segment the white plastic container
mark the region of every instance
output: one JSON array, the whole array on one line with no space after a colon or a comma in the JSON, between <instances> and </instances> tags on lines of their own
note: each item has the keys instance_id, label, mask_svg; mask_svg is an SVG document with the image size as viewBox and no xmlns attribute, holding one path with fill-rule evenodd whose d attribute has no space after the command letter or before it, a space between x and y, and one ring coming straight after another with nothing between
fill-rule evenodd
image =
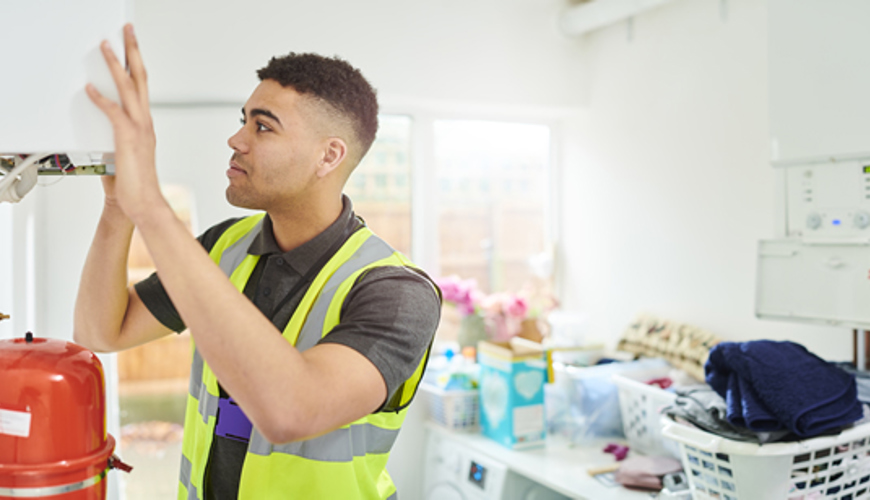
<instances>
[{"instance_id":1,"label":"white plastic container","mask_svg":"<svg viewBox=\"0 0 870 500\"><path fill-rule=\"evenodd\" d=\"M647 381L668 376L671 368L664 367L631 371L613 375L612 379L618 388L620 409L625 436L631 448L649 456L669 456L680 459L679 444L662 436L661 432L660 413L663 408L672 404L677 394L662 389L655 385L648 385Z\"/></svg>"},{"instance_id":2,"label":"white plastic container","mask_svg":"<svg viewBox=\"0 0 870 500\"><path fill-rule=\"evenodd\" d=\"M818 437L802 441L761 445L730 440L702 430L675 422L670 418L662 417L662 435L680 442L681 458L695 500L854 500L870 498L870 423L849 428L837 435Z\"/></svg>"},{"instance_id":3,"label":"white plastic container","mask_svg":"<svg viewBox=\"0 0 870 500\"><path fill-rule=\"evenodd\" d=\"M433 384L423 382L419 388L426 397L431 419L437 423L451 430L464 431L475 431L479 429L479 393L478 389L470 390L445 390Z\"/></svg>"}]
</instances>

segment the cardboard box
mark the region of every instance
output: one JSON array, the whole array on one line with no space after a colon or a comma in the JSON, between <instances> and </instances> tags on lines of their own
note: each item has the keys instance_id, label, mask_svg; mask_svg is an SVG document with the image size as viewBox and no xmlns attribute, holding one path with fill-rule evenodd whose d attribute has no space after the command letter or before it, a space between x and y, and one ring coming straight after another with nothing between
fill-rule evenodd
<instances>
[{"instance_id":1,"label":"cardboard box","mask_svg":"<svg viewBox=\"0 0 870 500\"><path fill-rule=\"evenodd\" d=\"M508 342L499 343L483 341L478 344L478 361L480 365L480 422L482 434L507 447L516 449L543 445L545 441L544 386L546 379L546 362L542 345L519 338L515 338Z\"/></svg>"}]
</instances>

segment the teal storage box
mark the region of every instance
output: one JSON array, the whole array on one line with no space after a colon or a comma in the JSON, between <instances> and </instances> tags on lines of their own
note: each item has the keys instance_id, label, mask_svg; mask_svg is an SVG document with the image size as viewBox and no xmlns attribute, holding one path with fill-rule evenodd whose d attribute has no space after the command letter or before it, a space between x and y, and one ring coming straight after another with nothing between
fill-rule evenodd
<instances>
[{"instance_id":1,"label":"teal storage box","mask_svg":"<svg viewBox=\"0 0 870 500\"><path fill-rule=\"evenodd\" d=\"M514 339L510 342L499 343L483 341L478 344L478 360L480 367L480 424L482 434L509 448L516 449L543 445L545 441L544 386L546 378L546 364L544 350L539 344L522 339Z\"/></svg>"}]
</instances>

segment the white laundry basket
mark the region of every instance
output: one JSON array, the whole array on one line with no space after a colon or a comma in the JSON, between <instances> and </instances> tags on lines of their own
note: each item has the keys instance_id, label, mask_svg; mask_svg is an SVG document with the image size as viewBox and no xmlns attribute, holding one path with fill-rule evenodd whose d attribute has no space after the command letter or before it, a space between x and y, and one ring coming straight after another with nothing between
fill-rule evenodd
<instances>
[{"instance_id":1,"label":"white laundry basket","mask_svg":"<svg viewBox=\"0 0 870 500\"><path fill-rule=\"evenodd\" d=\"M694 500L847 500L870 499L870 423L859 425L845 430L838 435L818 437L802 441L761 445L730 440L674 421L667 417L662 417L662 435L680 442L682 464L690 484Z\"/></svg>"},{"instance_id":2,"label":"white laundry basket","mask_svg":"<svg viewBox=\"0 0 870 500\"><path fill-rule=\"evenodd\" d=\"M464 431L476 431L479 427L479 393L478 389L468 390L445 390L435 385L424 382L419 387L426 396L428 403L430 417L439 424L451 430Z\"/></svg>"},{"instance_id":3,"label":"white laundry basket","mask_svg":"<svg viewBox=\"0 0 870 500\"><path fill-rule=\"evenodd\" d=\"M675 393L664 390L657 386L647 384L645 381L668 376L671 367L629 371L615 375L611 378L618 388L620 409L624 433L631 448L646 455L679 457L679 444L662 436L660 414L661 409L672 404L676 397Z\"/></svg>"}]
</instances>

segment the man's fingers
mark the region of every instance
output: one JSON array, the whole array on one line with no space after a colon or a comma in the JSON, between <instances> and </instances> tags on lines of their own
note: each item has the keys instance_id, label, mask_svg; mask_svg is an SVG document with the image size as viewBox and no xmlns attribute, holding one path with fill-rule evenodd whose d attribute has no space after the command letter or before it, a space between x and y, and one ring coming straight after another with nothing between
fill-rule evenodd
<instances>
[{"instance_id":1,"label":"man's fingers","mask_svg":"<svg viewBox=\"0 0 870 500\"><path fill-rule=\"evenodd\" d=\"M111 47L107 41L103 41L100 46L103 55L116 86L123 106L130 113L131 117L138 117L141 110L139 101L135 87L132 80L120 63Z\"/></svg>"},{"instance_id":2,"label":"man's fingers","mask_svg":"<svg viewBox=\"0 0 870 500\"><path fill-rule=\"evenodd\" d=\"M139 101L143 109L149 109L147 82L147 74L138 44L131 24L126 24L124 28L125 49L127 64L138 95Z\"/></svg>"},{"instance_id":3,"label":"man's fingers","mask_svg":"<svg viewBox=\"0 0 870 500\"><path fill-rule=\"evenodd\" d=\"M85 88L87 95L96 106L105 114L115 128L125 117L125 114L118 104L102 95L93 84L88 83Z\"/></svg>"}]
</instances>

